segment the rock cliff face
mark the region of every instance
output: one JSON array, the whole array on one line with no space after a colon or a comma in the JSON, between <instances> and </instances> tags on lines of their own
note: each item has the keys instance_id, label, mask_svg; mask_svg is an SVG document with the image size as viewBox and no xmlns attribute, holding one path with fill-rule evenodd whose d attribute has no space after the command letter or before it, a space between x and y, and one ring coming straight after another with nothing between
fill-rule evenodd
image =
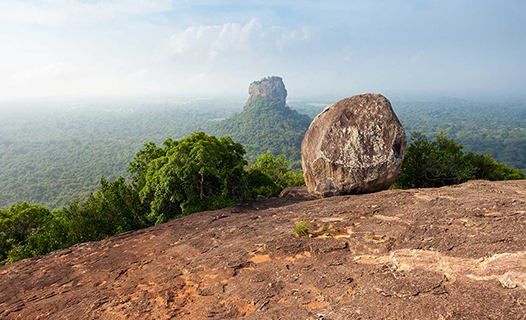
<instances>
[{"instance_id":1,"label":"rock cliff face","mask_svg":"<svg viewBox=\"0 0 526 320\"><path fill-rule=\"evenodd\" d=\"M281 199L273 199L188 216L151 228L123 234L97 242L80 244L67 249L0 267L0 319L235 319L468 319L523 319L526 315L526 181L471 181L462 185L432 189L390 190L374 193L318 199L308 195L304 188L289 189ZM312 221L314 236L297 238L292 235L293 223L304 218Z\"/></svg>"},{"instance_id":2,"label":"rock cliff face","mask_svg":"<svg viewBox=\"0 0 526 320\"><path fill-rule=\"evenodd\" d=\"M302 164L306 184L310 193L320 197L324 197L342 194L352 194L378 191L388 188L394 181L402 163L406 144L406 139L404 131L388 100L383 95L367 93L344 99L328 107L313 120L302 142Z\"/></svg>"},{"instance_id":3,"label":"rock cliff face","mask_svg":"<svg viewBox=\"0 0 526 320\"><path fill-rule=\"evenodd\" d=\"M258 97L268 98L272 99L276 99L282 102L284 107L285 105L287 95L287 91L281 77L273 76L269 76L271 77L266 77L258 81L251 83L248 90L250 97L248 98L247 105Z\"/></svg>"}]
</instances>

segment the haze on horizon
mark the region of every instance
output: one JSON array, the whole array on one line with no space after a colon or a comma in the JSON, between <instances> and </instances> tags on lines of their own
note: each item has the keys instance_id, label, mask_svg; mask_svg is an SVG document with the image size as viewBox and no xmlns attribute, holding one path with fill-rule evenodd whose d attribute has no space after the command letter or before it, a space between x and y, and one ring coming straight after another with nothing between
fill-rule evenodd
<instances>
[{"instance_id":1,"label":"haze on horizon","mask_svg":"<svg viewBox=\"0 0 526 320\"><path fill-rule=\"evenodd\" d=\"M142 0L0 0L0 100L62 96L142 96L164 94L186 94L205 95L246 94L249 82L270 75L283 76L288 91L296 96L303 94L354 94L364 92L431 94L511 94L523 96L526 85L526 18L526 2L519 0L453 0L297 1L250 1L224 0L202 1Z\"/></svg>"}]
</instances>

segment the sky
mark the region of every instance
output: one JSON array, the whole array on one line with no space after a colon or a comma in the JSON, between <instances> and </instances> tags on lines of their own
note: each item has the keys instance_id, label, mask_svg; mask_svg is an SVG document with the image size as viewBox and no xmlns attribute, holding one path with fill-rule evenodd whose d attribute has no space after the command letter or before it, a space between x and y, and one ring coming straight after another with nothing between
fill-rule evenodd
<instances>
[{"instance_id":1,"label":"sky","mask_svg":"<svg viewBox=\"0 0 526 320\"><path fill-rule=\"evenodd\" d=\"M290 96L302 95L353 94L365 92L412 94L520 94L524 94L526 85L526 0L354 0L341 1L239 0L187 0L0 0L0 100L35 98L54 96L120 96L191 95L212 97L216 95L247 94L249 82L271 75L282 76Z\"/></svg>"}]
</instances>

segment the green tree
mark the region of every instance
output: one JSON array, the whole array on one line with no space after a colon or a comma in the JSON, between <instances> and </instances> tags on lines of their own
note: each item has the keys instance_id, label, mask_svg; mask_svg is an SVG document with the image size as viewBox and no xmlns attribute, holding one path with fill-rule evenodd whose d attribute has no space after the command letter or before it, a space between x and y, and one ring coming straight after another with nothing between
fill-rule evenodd
<instances>
[{"instance_id":1,"label":"green tree","mask_svg":"<svg viewBox=\"0 0 526 320\"><path fill-rule=\"evenodd\" d=\"M495 161L490 154L476 154L469 152L465 157L476 167L475 178L478 179L485 179L494 181L503 180L515 180L526 179L526 175L521 170L517 169L510 168L506 165Z\"/></svg>"},{"instance_id":2,"label":"green tree","mask_svg":"<svg viewBox=\"0 0 526 320\"><path fill-rule=\"evenodd\" d=\"M265 153L257 159L255 163L251 167L249 173L249 179L251 188L255 193L269 197L278 195L284 188L292 186L300 186L305 184L302 172L290 171L288 169L288 163L282 155L275 156L275 155L269 153Z\"/></svg>"},{"instance_id":3,"label":"green tree","mask_svg":"<svg viewBox=\"0 0 526 320\"><path fill-rule=\"evenodd\" d=\"M251 167L252 171L257 169L268 175L272 179L275 184L280 185L282 184L284 176L288 171L287 166L287 162L282 155L275 156L269 153L264 153L266 154L261 155Z\"/></svg>"},{"instance_id":4,"label":"green tree","mask_svg":"<svg viewBox=\"0 0 526 320\"><path fill-rule=\"evenodd\" d=\"M127 171L131 174L132 180L133 183L138 190L141 190L144 186L146 182L146 174L150 164L153 160L157 159L166 155L167 150L176 146L178 142L169 138L163 143L164 147L157 147L155 143L151 142L144 144L144 149L140 150L129 164Z\"/></svg>"},{"instance_id":5,"label":"green tree","mask_svg":"<svg viewBox=\"0 0 526 320\"><path fill-rule=\"evenodd\" d=\"M137 190L122 177L109 183L103 176L102 176L100 189L96 192L91 194L89 198L84 202L75 201L67 207L55 213L55 227L60 230L67 229L68 236L61 241L61 245L70 245L74 243L98 240L127 231L139 229L149 225L146 215L148 210L148 206L142 203Z\"/></svg>"},{"instance_id":6,"label":"green tree","mask_svg":"<svg viewBox=\"0 0 526 320\"><path fill-rule=\"evenodd\" d=\"M397 179L397 185L404 188L438 187L448 185L461 183L474 177L476 169L470 162L466 160L462 151L463 146L456 143L453 139L449 139L443 133L437 134L435 141L429 141L426 136L418 132L411 132L411 142L406 151L403 164Z\"/></svg>"},{"instance_id":7,"label":"green tree","mask_svg":"<svg viewBox=\"0 0 526 320\"><path fill-rule=\"evenodd\" d=\"M403 188L414 188L437 187L448 185L457 184L474 179L502 180L509 179L524 179L526 177L522 171L516 169L512 169L503 164L495 162L490 155L480 155L469 152L466 153L462 151L464 146L447 137L444 133L438 133L433 141L428 140L426 136L419 132L411 132L411 142L406 151L403 164L396 181L395 186Z\"/></svg>"},{"instance_id":8,"label":"green tree","mask_svg":"<svg viewBox=\"0 0 526 320\"><path fill-rule=\"evenodd\" d=\"M19 205L14 205L6 210L0 210L0 264L10 263L17 260L16 257L32 235L41 231L46 223L50 219L51 214L47 208L29 204L25 202Z\"/></svg>"},{"instance_id":9,"label":"green tree","mask_svg":"<svg viewBox=\"0 0 526 320\"><path fill-rule=\"evenodd\" d=\"M6 248L2 246L1 251L6 257L4 261L10 263L25 258L41 255L54 250L62 249L81 242L100 240L127 231L135 230L152 225L146 218L149 207L141 202L138 191L121 177L115 181L109 182L102 176L100 189L83 202L79 200L75 201L68 206L51 214L46 208L33 206L25 204L23 208L18 207L14 208L18 216L10 215L12 221L16 219L23 220L30 216L34 218L33 224L39 227L25 227L26 231L31 228L32 232L25 232L25 236L18 237L15 241L11 239L12 248ZM11 233L11 238L15 238L20 232ZM12 230L23 230L18 222L18 227Z\"/></svg>"},{"instance_id":10,"label":"green tree","mask_svg":"<svg viewBox=\"0 0 526 320\"><path fill-rule=\"evenodd\" d=\"M200 211L215 209L232 205L248 196L245 180L245 172L244 167L248 164L243 158L245 151L242 145L233 141L230 137L223 137L218 139L201 132L197 132L177 142L169 144L165 155L151 161L146 172L145 185L140 192L141 200L145 201L151 198L149 219L157 224L165 222L176 217Z\"/></svg>"}]
</instances>

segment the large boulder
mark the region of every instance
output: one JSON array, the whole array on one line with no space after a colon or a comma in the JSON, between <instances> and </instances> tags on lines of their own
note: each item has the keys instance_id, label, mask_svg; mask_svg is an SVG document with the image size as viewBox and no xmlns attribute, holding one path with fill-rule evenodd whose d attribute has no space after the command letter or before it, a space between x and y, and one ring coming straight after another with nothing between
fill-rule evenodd
<instances>
[{"instance_id":1,"label":"large boulder","mask_svg":"<svg viewBox=\"0 0 526 320\"><path fill-rule=\"evenodd\" d=\"M329 106L313 120L302 142L302 165L306 184L310 193L318 197L373 192L386 189L393 183L402 164L406 145L406 136L403 128L392 108L389 100L380 94L367 93L347 98Z\"/></svg>"}]
</instances>

